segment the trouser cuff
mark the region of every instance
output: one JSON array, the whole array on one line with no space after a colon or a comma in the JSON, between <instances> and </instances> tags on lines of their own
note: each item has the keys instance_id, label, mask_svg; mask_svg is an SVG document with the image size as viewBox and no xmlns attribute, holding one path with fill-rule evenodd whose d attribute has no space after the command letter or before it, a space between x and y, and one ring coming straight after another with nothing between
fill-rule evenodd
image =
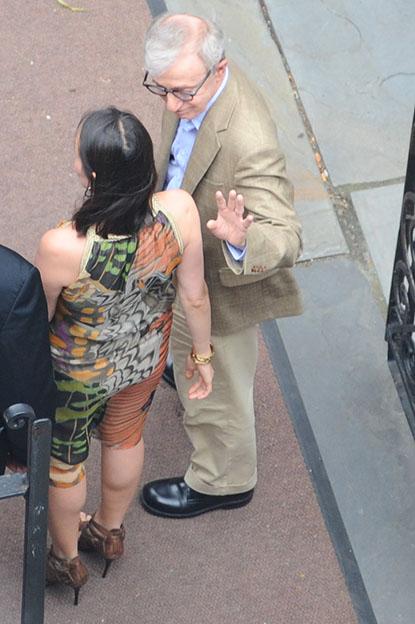
<instances>
[{"instance_id":1,"label":"trouser cuff","mask_svg":"<svg viewBox=\"0 0 415 624\"><path fill-rule=\"evenodd\" d=\"M257 482L257 471L246 483L235 485L236 484L222 486L217 484L210 484L201 480L190 467L183 478L189 487L203 494L216 496L237 494L249 491L254 488Z\"/></svg>"}]
</instances>

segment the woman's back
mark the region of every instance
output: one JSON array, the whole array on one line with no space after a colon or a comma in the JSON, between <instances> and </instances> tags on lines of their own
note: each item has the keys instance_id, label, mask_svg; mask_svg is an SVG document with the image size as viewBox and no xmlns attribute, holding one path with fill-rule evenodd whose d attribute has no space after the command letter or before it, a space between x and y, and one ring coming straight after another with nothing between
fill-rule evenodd
<instances>
[{"instance_id":1,"label":"woman's back","mask_svg":"<svg viewBox=\"0 0 415 624\"><path fill-rule=\"evenodd\" d=\"M157 198L153 196L153 215L148 215L136 236L111 235L105 239L96 234L94 227L89 228L86 238L79 276L74 282L62 290L57 302L55 315L51 323L51 346L56 370L83 383L99 382L101 391L105 389L107 396L143 379L150 374L159 360L162 340L171 323L171 308L177 292L172 279L176 268L180 263L183 251L182 242L172 219L164 210Z\"/></svg>"}]
</instances>

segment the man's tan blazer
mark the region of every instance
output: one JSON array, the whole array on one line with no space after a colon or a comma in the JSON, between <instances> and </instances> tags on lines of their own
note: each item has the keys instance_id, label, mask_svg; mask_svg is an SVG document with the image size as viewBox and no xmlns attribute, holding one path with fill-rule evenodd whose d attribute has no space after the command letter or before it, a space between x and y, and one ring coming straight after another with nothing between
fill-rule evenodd
<instances>
[{"instance_id":1,"label":"man's tan blazer","mask_svg":"<svg viewBox=\"0 0 415 624\"><path fill-rule=\"evenodd\" d=\"M292 187L286 177L285 160L278 143L277 132L263 98L241 72L232 63L227 85L202 122L181 186L192 195L200 212L204 249L205 274L212 306L212 335L227 335L267 319L300 314L302 310L298 288L290 269L294 265L301 250L301 227L292 207L293 197ZM226 197L231 189L243 194L247 211L256 217L248 232L246 254L242 263L234 261L225 244L213 236L206 227L206 222L217 215L215 192L220 189ZM164 111L161 143L157 161L160 188L165 181L171 146L179 121L174 114Z\"/></svg>"}]
</instances>

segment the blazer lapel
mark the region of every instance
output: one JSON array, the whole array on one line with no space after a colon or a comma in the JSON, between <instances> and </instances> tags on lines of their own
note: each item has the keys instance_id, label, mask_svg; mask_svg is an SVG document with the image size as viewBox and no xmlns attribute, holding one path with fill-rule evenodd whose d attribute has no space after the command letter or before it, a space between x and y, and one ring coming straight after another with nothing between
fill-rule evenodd
<instances>
[{"instance_id":1,"label":"blazer lapel","mask_svg":"<svg viewBox=\"0 0 415 624\"><path fill-rule=\"evenodd\" d=\"M197 186L206 173L221 147L220 138L220 133L226 131L234 108L237 101L237 93L236 84L231 73L229 77L228 82L224 90L208 112L202 123L197 136L183 180L182 188L192 194L195 190Z\"/></svg>"},{"instance_id":2,"label":"blazer lapel","mask_svg":"<svg viewBox=\"0 0 415 624\"><path fill-rule=\"evenodd\" d=\"M162 120L161 137L160 147L157 153L156 162L156 168L158 175L157 190L162 190L166 176L170 155L171 146L174 139L179 121L177 117L172 112L164 111Z\"/></svg>"},{"instance_id":3,"label":"blazer lapel","mask_svg":"<svg viewBox=\"0 0 415 624\"><path fill-rule=\"evenodd\" d=\"M206 118L200 128L186 169L182 184L183 189L192 194L214 159L220 148L220 144L217 136L214 130L208 126L211 124L205 124Z\"/></svg>"}]
</instances>

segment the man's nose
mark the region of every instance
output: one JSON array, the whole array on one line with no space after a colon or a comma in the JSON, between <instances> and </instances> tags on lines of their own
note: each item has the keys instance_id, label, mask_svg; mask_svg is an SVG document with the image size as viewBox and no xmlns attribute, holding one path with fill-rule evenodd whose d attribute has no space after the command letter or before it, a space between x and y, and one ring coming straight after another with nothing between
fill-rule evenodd
<instances>
[{"instance_id":1,"label":"man's nose","mask_svg":"<svg viewBox=\"0 0 415 624\"><path fill-rule=\"evenodd\" d=\"M168 111L175 113L178 111L182 103L181 100L176 97L171 93L167 93L166 98L166 107Z\"/></svg>"}]
</instances>

